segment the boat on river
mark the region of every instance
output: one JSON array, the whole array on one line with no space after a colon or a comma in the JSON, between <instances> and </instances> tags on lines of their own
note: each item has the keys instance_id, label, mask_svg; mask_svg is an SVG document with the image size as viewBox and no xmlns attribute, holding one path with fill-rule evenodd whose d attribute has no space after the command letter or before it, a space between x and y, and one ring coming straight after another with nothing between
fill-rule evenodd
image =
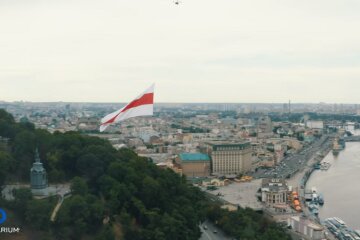
<instances>
[{"instance_id":1,"label":"boat on river","mask_svg":"<svg viewBox=\"0 0 360 240\"><path fill-rule=\"evenodd\" d=\"M335 138L333 142L333 144L332 151L334 155L338 155L340 151L344 149L343 145L339 143L339 139L337 138Z\"/></svg>"},{"instance_id":2,"label":"boat on river","mask_svg":"<svg viewBox=\"0 0 360 240\"><path fill-rule=\"evenodd\" d=\"M319 194L318 196L318 200L317 201L320 206L324 205L324 198L322 194Z\"/></svg>"},{"instance_id":3,"label":"boat on river","mask_svg":"<svg viewBox=\"0 0 360 240\"><path fill-rule=\"evenodd\" d=\"M320 169L323 170L328 170L330 168L331 164L328 162L322 162L320 165Z\"/></svg>"}]
</instances>

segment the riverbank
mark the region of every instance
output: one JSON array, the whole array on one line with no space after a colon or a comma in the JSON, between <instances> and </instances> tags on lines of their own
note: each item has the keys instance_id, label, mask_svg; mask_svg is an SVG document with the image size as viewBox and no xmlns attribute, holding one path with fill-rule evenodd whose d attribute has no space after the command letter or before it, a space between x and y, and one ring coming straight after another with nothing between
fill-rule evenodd
<instances>
[{"instance_id":1,"label":"riverbank","mask_svg":"<svg viewBox=\"0 0 360 240\"><path fill-rule=\"evenodd\" d=\"M357 213L359 208L358 201L359 203L360 193L359 188L357 184L360 180L360 142L350 142L346 144L346 148L336 156L331 153L327 154L324 159L332 165L330 169L326 171L317 171L312 174L307 184L308 188L315 186L319 192L324 195L325 202L324 206L319 209L319 217L323 220L332 217L338 217L345 221L349 227L356 229L360 229L360 217Z\"/></svg>"},{"instance_id":2,"label":"riverbank","mask_svg":"<svg viewBox=\"0 0 360 240\"><path fill-rule=\"evenodd\" d=\"M303 212L302 213L306 218L311 220L325 227L321 222L320 219L310 212L310 211L306 206L305 192L307 183L309 179L316 170L314 170L314 165L323 161L324 157L328 155L331 151L331 139L328 139L326 143L324 143L317 153L310 158L307 162L306 166L299 171L293 176L288 180L288 185L292 187L299 192L299 198L302 204L302 208ZM334 240L337 238L331 234L326 234L326 239Z\"/></svg>"}]
</instances>

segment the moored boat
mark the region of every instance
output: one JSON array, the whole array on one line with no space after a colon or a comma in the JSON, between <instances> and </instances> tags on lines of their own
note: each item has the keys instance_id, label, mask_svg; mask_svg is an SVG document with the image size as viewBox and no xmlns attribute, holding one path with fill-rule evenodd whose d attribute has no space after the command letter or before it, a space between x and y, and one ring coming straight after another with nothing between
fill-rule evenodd
<instances>
[{"instance_id":1,"label":"moored boat","mask_svg":"<svg viewBox=\"0 0 360 240\"><path fill-rule=\"evenodd\" d=\"M324 198L322 194L319 194L318 197L318 201L319 205L324 205Z\"/></svg>"}]
</instances>

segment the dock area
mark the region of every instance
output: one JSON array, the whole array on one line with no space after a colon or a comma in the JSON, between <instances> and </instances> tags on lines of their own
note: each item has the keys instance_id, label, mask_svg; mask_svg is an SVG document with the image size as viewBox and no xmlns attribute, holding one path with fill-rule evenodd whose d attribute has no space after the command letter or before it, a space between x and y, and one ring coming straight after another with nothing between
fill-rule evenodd
<instances>
[{"instance_id":1,"label":"dock area","mask_svg":"<svg viewBox=\"0 0 360 240\"><path fill-rule=\"evenodd\" d=\"M332 217L334 218L327 218L324 222L325 226L328 228L331 233L335 235L337 239L342 240L359 240L360 238L360 231L355 231L348 227L344 221L336 217Z\"/></svg>"}]
</instances>

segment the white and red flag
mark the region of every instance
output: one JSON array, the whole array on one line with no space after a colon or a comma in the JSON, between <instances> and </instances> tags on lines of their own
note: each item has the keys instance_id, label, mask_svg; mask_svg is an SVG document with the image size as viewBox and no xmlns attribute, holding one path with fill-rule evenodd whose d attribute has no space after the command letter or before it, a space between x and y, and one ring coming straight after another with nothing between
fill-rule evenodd
<instances>
[{"instance_id":1,"label":"white and red flag","mask_svg":"<svg viewBox=\"0 0 360 240\"><path fill-rule=\"evenodd\" d=\"M132 101L122 108L112 113L108 114L108 115L101 119L100 132L103 132L110 124L114 123L130 118L140 116L144 116L153 115L154 92L154 84L141 94L134 100Z\"/></svg>"}]
</instances>

